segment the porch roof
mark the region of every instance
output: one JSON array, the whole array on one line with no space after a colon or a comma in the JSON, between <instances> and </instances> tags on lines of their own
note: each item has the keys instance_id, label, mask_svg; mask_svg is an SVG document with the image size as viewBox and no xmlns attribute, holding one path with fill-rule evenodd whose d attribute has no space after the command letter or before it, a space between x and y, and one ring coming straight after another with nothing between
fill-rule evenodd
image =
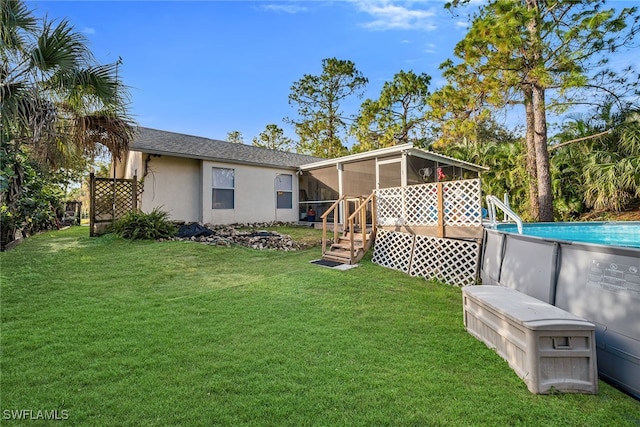
<instances>
[{"instance_id":1,"label":"porch roof","mask_svg":"<svg viewBox=\"0 0 640 427\"><path fill-rule=\"evenodd\" d=\"M361 153L354 154L332 159L328 159L301 165L300 169L304 171L327 167L343 163L348 163L374 159L382 157L391 157L404 154L438 162L443 164L457 166L471 171L480 172L489 170L489 168L426 150L414 147L411 143L408 143Z\"/></svg>"}]
</instances>

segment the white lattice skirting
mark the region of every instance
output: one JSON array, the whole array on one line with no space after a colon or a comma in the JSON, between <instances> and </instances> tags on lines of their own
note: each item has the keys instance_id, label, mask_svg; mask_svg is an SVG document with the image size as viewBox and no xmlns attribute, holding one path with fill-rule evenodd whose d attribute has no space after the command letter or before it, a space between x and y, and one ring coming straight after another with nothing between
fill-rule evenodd
<instances>
[{"instance_id":1,"label":"white lattice skirting","mask_svg":"<svg viewBox=\"0 0 640 427\"><path fill-rule=\"evenodd\" d=\"M437 280L451 285L460 286L472 285L476 283L480 245L473 241L460 240L425 236L379 229L377 233L372 261L378 265L404 272L413 276L421 276L428 280Z\"/></svg>"}]
</instances>

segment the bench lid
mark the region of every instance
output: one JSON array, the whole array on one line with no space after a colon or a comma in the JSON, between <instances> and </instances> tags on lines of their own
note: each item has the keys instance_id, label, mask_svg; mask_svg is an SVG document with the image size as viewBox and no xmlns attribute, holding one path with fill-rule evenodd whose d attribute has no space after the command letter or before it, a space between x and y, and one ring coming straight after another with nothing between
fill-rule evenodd
<instances>
[{"instance_id":1,"label":"bench lid","mask_svg":"<svg viewBox=\"0 0 640 427\"><path fill-rule=\"evenodd\" d=\"M595 329L595 325L585 319L513 289L494 285L480 285L462 287L463 294L476 300L507 317L515 323L523 325L530 329L564 329L568 326L574 329Z\"/></svg>"}]
</instances>

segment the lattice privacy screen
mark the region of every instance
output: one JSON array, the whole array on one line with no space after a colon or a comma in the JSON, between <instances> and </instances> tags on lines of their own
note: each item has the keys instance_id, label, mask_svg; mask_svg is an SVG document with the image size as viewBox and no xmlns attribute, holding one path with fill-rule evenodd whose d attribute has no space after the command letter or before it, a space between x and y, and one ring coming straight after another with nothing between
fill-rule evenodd
<instances>
[{"instance_id":1,"label":"lattice privacy screen","mask_svg":"<svg viewBox=\"0 0 640 427\"><path fill-rule=\"evenodd\" d=\"M402 187L395 187L376 190L377 224L381 226L436 226L438 221L438 183L429 183ZM480 179L470 179L468 180L447 181L442 183L443 190L444 226L478 226L482 224Z\"/></svg>"},{"instance_id":2,"label":"lattice privacy screen","mask_svg":"<svg viewBox=\"0 0 640 427\"><path fill-rule=\"evenodd\" d=\"M134 190L134 182L131 180L117 180L96 178L95 183L95 217L103 219L112 219L115 213L115 219L119 218L128 212L136 208L132 194Z\"/></svg>"},{"instance_id":3,"label":"lattice privacy screen","mask_svg":"<svg viewBox=\"0 0 640 427\"><path fill-rule=\"evenodd\" d=\"M91 192L90 209L90 235L93 236L97 234L99 228L98 224L102 225L103 230L105 224L111 223L115 220L123 216L127 213L140 207L140 201L143 189L142 183L137 183L137 177L130 179L122 179L98 178L91 174L90 183Z\"/></svg>"},{"instance_id":4,"label":"lattice privacy screen","mask_svg":"<svg viewBox=\"0 0 640 427\"><path fill-rule=\"evenodd\" d=\"M472 241L432 237L379 229L377 233L372 261L379 265L401 271L414 276L421 276L428 280L435 279L451 285L460 286L472 285L476 283L480 245Z\"/></svg>"}]
</instances>

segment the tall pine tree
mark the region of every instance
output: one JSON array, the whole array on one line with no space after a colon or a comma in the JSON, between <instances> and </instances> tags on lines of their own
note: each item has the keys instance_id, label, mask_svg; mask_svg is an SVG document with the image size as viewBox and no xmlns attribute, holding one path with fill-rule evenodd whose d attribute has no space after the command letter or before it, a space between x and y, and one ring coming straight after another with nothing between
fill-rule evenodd
<instances>
[{"instance_id":1,"label":"tall pine tree","mask_svg":"<svg viewBox=\"0 0 640 427\"><path fill-rule=\"evenodd\" d=\"M356 67L352 61L329 58L322 61L322 73L318 75L305 75L292 85L289 97L289 103L298 107L298 119L284 119L295 127L299 140L297 151L325 158L333 158L341 156L347 153L347 149L343 143L346 142L348 126L353 118L344 114L341 103L354 96L361 96L364 88L368 81Z\"/></svg>"},{"instance_id":2,"label":"tall pine tree","mask_svg":"<svg viewBox=\"0 0 640 427\"><path fill-rule=\"evenodd\" d=\"M428 134L427 120L424 114L428 104L430 76L424 73L418 75L411 71L406 72L402 70L395 74L393 80L385 83L377 100L368 99L363 102L359 116L352 127L352 132L358 140L358 144L353 147L353 151L366 151L411 142L415 145L424 145Z\"/></svg>"},{"instance_id":3,"label":"tall pine tree","mask_svg":"<svg viewBox=\"0 0 640 427\"><path fill-rule=\"evenodd\" d=\"M442 120L442 139L455 139L472 132L474 121L488 118L491 110L510 108L516 105L524 105L526 121L527 170L529 179L530 217L540 221L553 221L553 205L547 141L547 111L565 111L571 104L597 101L599 92L608 95L621 89L613 85L629 83L607 67L608 57L630 41L638 29L637 8L606 9L604 0L573 1L563 0L493 0L481 7L472 20L466 37L455 46L454 54L461 62L447 61L441 66L448 84L431 97L434 116ZM469 1L456 0L446 5L452 9Z\"/></svg>"}]
</instances>

